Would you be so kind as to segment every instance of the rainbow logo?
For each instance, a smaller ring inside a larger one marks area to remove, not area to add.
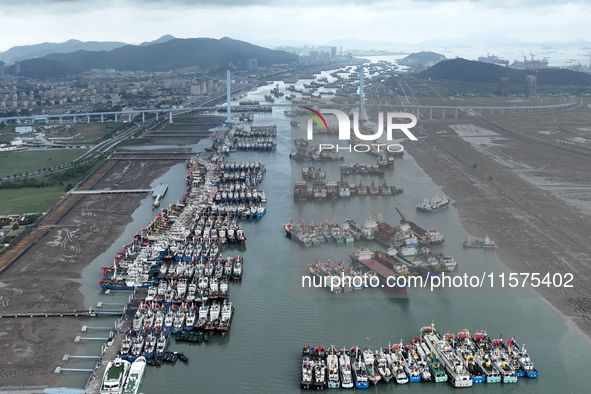
[[[312,114],[308,113],[307,115],[311,116],[318,124],[322,131],[323,127],[322,124],[318,118],[318,117],[321,119],[325,126],[327,131],[328,131],[328,127],[326,122],[323,116],[317,111],[313,110],[314,109],[307,107],[303,107],[306,109],[314,113],[315,114]]]

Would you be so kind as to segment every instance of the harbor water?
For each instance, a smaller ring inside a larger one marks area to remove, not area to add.
[[[456,333],[464,327],[473,332],[484,328],[491,337],[515,338],[520,345],[524,343],[540,374],[538,379],[520,379],[516,385],[484,384],[467,390],[475,392],[564,393],[586,392],[587,354],[591,349],[587,340],[569,320],[530,290],[522,289],[508,296],[501,294],[495,297],[473,296],[447,289],[432,293],[423,289],[408,289],[407,294],[394,296],[382,289],[365,289],[352,296],[345,294],[332,295],[325,289],[308,289],[297,285],[306,273],[306,265],[329,259],[348,261],[348,255],[363,244],[347,245],[326,244],[305,248],[286,238],[282,225],[292,219],[341,222],[350,218],[361,224],[372,215],[370,207],[382,214],[384,221],[394,226],[400,219],[394,207],[398,207],[408,218],[427,229],[435,226],[446,239],[444,244],[432,249],[453,256],[459,264],[458,273],[500,272],[505,269],[494,251],[462,249],[461,241],[469,236],[462,228],[454,206],[431,215],[415,213],[416,204],[441,192],[437,185],[421,170],[409,154],[396,161],[394,170],[387,174],[388,184],[404,189],[404,193],[395,197],[358,197],[321,203],[293,203],[293,178],[297,179],[303,165],[290,161],[289,154],[293,149],[289,118],[283,114],[284,108],[274,108],[273,113],[256,115],[254,125],[278,124],[277,148],[276,152],[241,152],[230,154],[236,162],[262,160],[268,168],[261,186],[267,197],[267,214],[260,219],[241,222],[247,238],[245,247],[224,247],[223,256],[244,255],[244,276],[242,282],[230,284],[230,298],[235,309],[230,332],[225,337],[213,336],[209,343],[197,344],[171,341],[169,350],[183,352],[190,361],[147,368],[141,391],[147,394],[167,392],[248,393],[300,392],[301,350],[306,344],[338,347],[369,346],[374,349],[417,336],[421,327],[433,321],[440,331]],[[101,266],[109,265],[116,253],[139,229],[153,218],[152,197],[148,195],[133,214],[133,220],[114,244],[85,270],[81,282],[87,306],[94,307],[98,301],[117,303],[125,301],[129,293],[105,295],[97,283]],[[164,207],[184,193],[186,164],[178,164],[152,184],[167,183],[169,188],[161,203]],[[412,393],[457,391],[448,383],[412,383],[401,386],[391,383],[369,388],[377,392],[402,391]],[[339,180],[339,162],[320,164],[327,173],[326,181]],[[249,94],[248,98],[263,101],[271,87],[267,85]],[[358,154],[347,160],[375,164],[375,157]],[[79,352],[92,352],[94,344],[84,344]],[[202,141],[193,147],[195,152],[208,145]],[[359,182],[360,175],[346,177],[349,182]],[[71,388],[77,377],[64,378]],[[366,186],[371,183],[372,175],[362,178]],[[374,249],[383,249],[376,244],[368,246]],[[375,177],[376,184],[381,184],[381,178]],[[277,82],[283,92],[283,82]]]

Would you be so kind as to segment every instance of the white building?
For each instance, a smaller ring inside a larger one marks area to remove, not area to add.
[[[33,132],[33,127],[31,126],[16,126],[15,128],[15,132],[18,134],[24,134]]]

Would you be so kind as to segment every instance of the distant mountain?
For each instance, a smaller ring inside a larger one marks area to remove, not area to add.
[[[63,53],[51,54],[39,59],[26,60],[21,62],[21,75],[34,78],[63,77],[69,74],[78,74],[93,68],[104,69],[113,69],[123,71],[166,71],[189,67],[198,66],[203,69],[216,65],[223,68],[232,65],[236,67],[245,67],[248,63],[248,59],[258,59],[258,66],[267,66],[279,63],[290,63],[298,61],[298,57],[287,52],[272,50],[229,38],[216,39],[206,38],[193,38],[189,39],[172,39],[167,42],[142,46],[128,45],[108,51],[89,52],[83,50],[71,53]],[[14,65],[8,68],[7,72],[14,75],[15,69]]]
[[[13,63],[17,59],[23,60],[41,57],[54,53],[69,53],[81,50],[90,51],[109,51],[116,48],[121,47],[128,44],[121,42],[103,42],[91,41],[85,42],[73,39],[72,39],[62,43],[49,43],[47,42],[38,44],[13,47],[4,52],[0,53],[0,58],[5,58],[7,62]]]
[[[510,83],[519,84],[523,84],[525,80],[525,75],[531,75],[536,73],[531,70],[519,70],[482,62],[465,60],[466,59],[453,59],[440,62],[416,75],[420,78],[443,79],[447,80],[473,82],[483,82],[498,83],[501,77],[509,77]],[[563,69],[539,69],[537,75],[537,83],[549,85],[591,85],[591,75],[589,74]]]
[[[176,37],[173,36],[169,34],[167,34],[155,40],[147,42],[142,42],[144,43],[139,44],[139,46],[144,46],[162,43],[164,43],[176,38]]]

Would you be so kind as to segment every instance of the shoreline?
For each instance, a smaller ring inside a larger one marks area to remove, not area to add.
[[[70,195],[60,208],[50,214],[28,238],[23,239],[22,252],[16,256],[5,253],[3,259],[12,258],[11,266],[0,276],[0,294],[3,312],[59,311],[63,310],[84,309],[85,297],[80,288],[83,271],[118,238],[133,219],[132,215],[146,195],[140,194],[108,194],[104,195]],[[11,360],[0,367],[0,386],[22,385],[25,375],[27,385],[59,386],[66,376],[52,373],[64,354],[76,354],[81,347],[72,340],[80,333],[83,318],[63,318],[56,317],[43,319],[40,325],[39,318],[23,318],[3,320],[3,331],[10,335],[0,336],[0,350]],[[175,159],[163,161],[120,160],[113,164],[106,162],[85,184],[81,189],[97,188],[106,189],[144,188],[180,161]]]
[[[520,243],[514,236],[503,232],[504,220],[514,220],[506,228],[513,230],[521,228],[515,226],[524,226],[524,220],[528,221],[535,219],[546,225],[551,225],[538,216],[509,194],[508,187],[513,187],[521,193],[520,187],[526,183],[543,194],[547,193],[523,179],[506,167],[500,170],[510,173],[520,181],[513,179],[511,185],[502,189],[493,181],[497,178],[496,174],[491,181],[462,161],[461,153],[470,150],[470,157],[479,156],[487,171],[495,171],[489,167],[491,158],[478,151],[458,137],[448,134],[444,136],[437,135],[434,130],[440,130],[448,125],[439,123],[424,125],[421,135],[429,137],[419,139],[418,143],[409,144],[407,151],[426,175],[452,199],[459,216],[461,226],[466,233],[483,238],[486,225],[494,222],[494,212],[500,209],[491,204],[487,217],[484,208],[490,200],[494,199],[495,194],[490,194],[491,189],[496,188],[498,195],[503,197],[507,205],[503,207],[508,211],[516,209],[515,217],[519,217],[517,210],[533,213],[533,218],[522,218],[516,222],[514,218],[501,217],[502,223],[496,226],[490,225],[491,238],[496,240],[500,247],[496,251],[499,262],[509,270],[519,272],[544,272],[548,265],[534,259],[534,266],[524,264],[526,251],[520,252]],[[576,327],[584,336],[587,341],[591,344],[591,326],[584,307],[587,294],[577,294],[574,289],[567,293],[553,288],[530,288],[534,294],[542,299],[565,318],[568,325]],[[458,152],[455,157],[439,139],[444,138],[457,142]],[[562,272],[556,261],[550,261],[550,272]],[[582,291],[583,280],[575,275],[575,288]],[[557,206],[556,209],[574,208],[566,206]],[[584,260],[577,268],[584,269]],[[475,217],[482,218],[483,222],[475,221]],[[584,246],[577,248],[579,252],[586,249]],[[491,163],[498,167],[503,167],[498,163]],[[536,229],[542,235],[544,229]],[[579,299],[568,295],[579,295]],[[481,188],[483,182],[489,183]],[[561,245],[565,250],[568,245]],[[461,179],[462,174],[465,179]]]

